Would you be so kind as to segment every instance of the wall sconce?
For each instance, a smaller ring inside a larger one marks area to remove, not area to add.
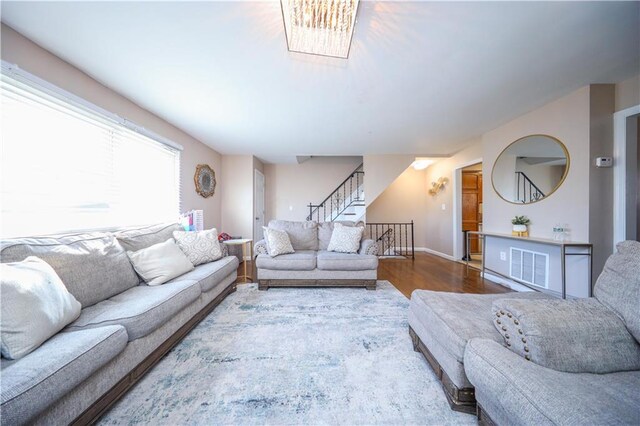
[[[448,178],[444,177],[440,177],[436,182],[432,182],[432,186],[429,190],[429,194],[434,196],[438,194],[440,192],[445,189],[445,185],[449,182]]]

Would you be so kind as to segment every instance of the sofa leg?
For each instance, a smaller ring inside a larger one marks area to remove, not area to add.
[[[367,280],[366,283],[366,289],[369,290],[376,290],[376,280]]]
[[[472,414],[477,414],[475,394],[475,388],[458,388],[447,375],[435,358],[420,339],[412,328],[409,326],[409,333],[411,337],[414,349],[421,353],[438,378],[441,382],[443,390],[452,410]]]
[[[418,337],[411,327],[409,327],[409,332],[412,342],[413,346],[413,350],[416,352],[420,352],[419,345],[419,339]]]
[[[496,426],[496,423],[488,416],[486,412],[480,405],[481,404],[477,404],[477,416],[478,424],[481,426]]]
[[[258,280],[258,289],[262,291],[265,291],[269,289],[269,287],[268,280]]]

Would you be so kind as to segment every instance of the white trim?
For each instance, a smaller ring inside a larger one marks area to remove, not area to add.
[[[1,69],[2,73],[47,93],[48,94],[82,109],[104,117],[121,125],[131,130],[172,148],[181,151],[184,149],[182,145],[176,143],[125,118],[121,117],[98,106],[82,98],[22,69],[17,65],[1,60]]]
[[[462,248],[464,244],[461,244],[462,240],[461,221],[462,216],[461,185],[462,174],[461,169],[479,163],[483,163],[482,156],[480,158],[454,166],[453,171],[453,180],[452,184],[453,192],[453,205],[452,209],[453,217],[453,260],[458,260],[463,258]]]
[[[258,241],[264,238],[258,238],[258,234],[263,236],[262,226],[266,226],[265,217],[266,205],[265,207],[266,199],[265,193],[266,187],[266,179],[264,173],[257,169],[254,169],[253,196],[253,201],[254,201],[252,221],[253,227],[253,238],[256,243]],[[262,180],[262,208],[264,210],[260,213],[262,217],[262,224],[260,228],[256,226],[256,216],[259,212],[256,212],[257,202],[257,192],[258,184],[257,186],[258,176],[260,176]]]
[[[484,279],[488,280],[495,283],[506,287],[519,292],[529,292],[536,291],[527,287],[503,278],[485,271],[484,274]]]
[[[416,247],[413,249],[417,252],[424,252],[441,257],[448,260],[452,261],[456,261],[456,259],[452,256],[448,254],[444,253],[424,247]]]
[[[640,113],[640,105],[637,105],[614,113],[614,193],[613,208],[614,224],[613,241],[614,247],[618,242],[626,240],[626,156],[627,136],[626,132],[627,118]]]

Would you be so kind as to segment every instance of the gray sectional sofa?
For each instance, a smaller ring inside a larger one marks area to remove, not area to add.
[[[226,256],[217,261],[196,266],[193,270],[160,286],[148,286],[141,283],[124,250],[139,250],[171,238],[174,230],[181,229],[177,224],[167,224],[112,233],[91,233],[51,237],[5,240],[0,243],[0,259],[3,263],[20,261],[29,256],[37,256],[49,263],[82,306],[80,317],[33,352],[18,360],[1,359],[2,384],[0,414],[2,425],[88,423],[95,419],[130,388],[137,380],[228,295],[235,290],[238,262],[236,257]]]
[[[256,243],[255,250],[259,289],[266,290],[271,287],[300,287],[337,286],[364,287],[374,291],[376,287],[378,260],[377,256],[377,246],[374,241],[363,237],[358,253],[339,253],[327,251],[335,222],[320,222],[310,221],[302,222],[278,220],[271,220],[268,227],[286,231],[289,236],[295,253],[270,256],[266,242],[262,240]],[[353,222],[344,221],[340,223],[346,226],[361,226]]]
[[[560,300],[537,293],[510,293],[495,295],[475,295],[429,292],[417,290],[412,294],[409,315],[410,332],[416,350],[422,352],[443,382],[443,387],[453,409],[477,413],[480,424],[518,425],[640,425],[640,243],[635,240],[619,243],[617,253],[610,257],[594,288],[594,299]]]

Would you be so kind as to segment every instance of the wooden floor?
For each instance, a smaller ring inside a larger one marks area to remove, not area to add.
[[[415,256],[415,260],[405,259],[379,259],[378,280],[388,280],[398,288],[408,299],[414,289],[422,289],[438,291],[468,293],[502,293],[511,291],[505,287],[482,279],[478,270],[470,268],[467,276],[466,271],[466,266],[462,263],[450,261],[434,255],[418,252]],[[253,266],[253,262],[248,262],[247,268],[249,273],[254,279],[250,281],[256,282],[256,272]],[[238,269],[238,275],[242,275],[245,271],[242,263]]]
[[[482,279],[478,270],[470,268],[467,275],[465,265],[461,263],[452,261],[430,254],[419,252],[415,254],[415,260],[407,259],[380,259],[378,273],[378,280],[388,280],[398,288],[405,296],[409,298],[413,290],[418,289],[465,293],[500,293],[509,292],[509,288]]]

